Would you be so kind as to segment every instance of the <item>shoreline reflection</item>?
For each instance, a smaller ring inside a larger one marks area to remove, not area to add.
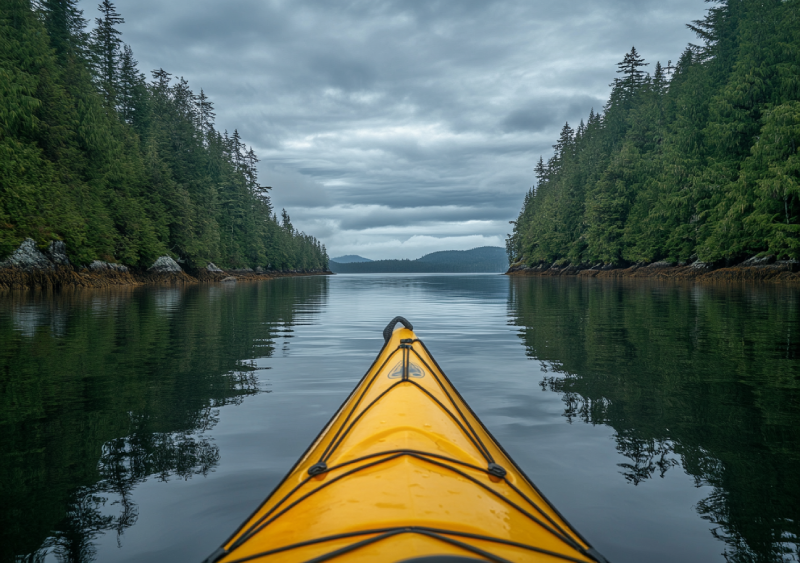
[[[0,303],[0,449],[3,458],[0,467],[0,558],[4,561],[43,561],[88,562],[96,559],[96,541],[100,535],[114,532],[120,546],[126,530],[138,522],[135,487],[148,480],[189,479],[210,474],[220,464],[220,452],[209,432],[217,425],[222,407],[241,404],[245,397],[263,392],[265,369],[258,361],[272,357],[297,319],[316,315],[327,300],[328,279],[311,277],[289,283],[242,284],[233,292],[210,286],[57,293],[22,292],[4,295]]]
[[[707,485],[714,491],[694,508],[712,525],[711,533],[725,544],[725,559],[732,562],[800,561],[800,421],[800,293],[787,288],[697,287],[652,283],[625,284],[593,280],[515,279],[511,280],[509,313],[518,327],[527,356],[540,362],[544,372],[541,389],[562,394],[566,421],[611,426],[618,451],[630,461],[620,464],[620,472],[627,482],[637,487],[680,467],[700,486]]]

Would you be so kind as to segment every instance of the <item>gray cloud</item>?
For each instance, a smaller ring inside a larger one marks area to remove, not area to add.
[[[604,103],[619,60],[634,45],[650,62],[675,60],[692,36],[684,24],[703,15],[706,5],[700,0],[456,0],[355,0],[336,2],[325,0],[174,0],[166,4],[155,0],[117,0],[118,11],[126,18],[122,39],[131,45],[143,71],[162,67],[189,80],[195,91],[202,87],[216,105],[218,129],[238,130],[261,157],[261,182],[274,187],[272,195],[276,208],[287,207],[296,226],[324,240],[333,255],[355,253],[374,258],[414,257],[435,250],[501,243],[533,179],[532,168],[541,153],[546,158],[564,121],[576,124]],[[95,18],[96,0],[80,2],[88,17]]]
[[[512,110],[501,122],[502,129],[506,132],[526,131],[539,132],[562,126],[565,122],[570,120],[576,123],[581,119],[586,117],[586,107],[600,109],[605,104],[604,100],[583,95],[573,97],[565,97],[550,99],[533,99],[520,108]]]

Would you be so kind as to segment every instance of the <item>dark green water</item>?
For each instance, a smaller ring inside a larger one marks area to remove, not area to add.
[[[381,345],[380,329],[396,313],[407,316],[457,387],[503,445],[574,525],[612,561],[799,561],[800,526],[800,293],[787,289],[608,283],[595,280],[512,279],[491,275],[343,276],[289,279],[235,287],[147,288],[113,292],[25,293],[0,295],[0,557],[4,561],[200,561],[226,538],[283,476],[363,374]]]

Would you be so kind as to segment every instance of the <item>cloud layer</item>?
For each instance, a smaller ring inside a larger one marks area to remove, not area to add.
[[[703,15],[706,5],[700,0],[504,0],[341,0],[175,0],[165,3],[154,0],[117,0],[116,6],[125,19],[122,40],[131,45],[143,71],[160,68],[187,79],[197,92],[202,87],[216,105],[218,129],[238,130],[259,155],[261,183],[272,186],[275,207],[287,207],[295,226],[323,240],[332,256],[357,253],[371,258],[416,258],[431,251],[501,244],[532,180],[532,169],[540,153],[546,157],[564,121],[574,124],[604,105],[618,60],[634,45],[650,62],[674,60],[693,37],[684,24]],[[85,16],[95,18],[95,2],[82,1]]]

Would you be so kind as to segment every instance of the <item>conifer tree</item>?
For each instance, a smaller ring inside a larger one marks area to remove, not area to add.
[[[282,211],[281,220],[281,224],[283,229],[290,233],[294,230],[288,213],[285,208]]]
[[[133,55],[132,49],[128,45],[124,45],[120,60],[117,101],[119,114],[127,123],[141,126],[146,106],[146,80],[144,74],[138,71],[138,64]]]
[[[628,97],[632,97],[643,84],[646,73],[640,69],[650,64],[644,62],[644,58],[640,57],[634,45],[630,52],[626,54],[622,61],[618,65],[617,73],[624,75],[621,79],[615,79],[615,86],[619,87]]]
[[[92,45],[96,60],[96,70],[99,87],[106,101],[106,107],[115,108],[117,93],[119,89],[119,80],[118,71],[120,55],[120,48],[122,44],[121,32],[117,27],[125,22],[117,11],[113,3],[109,0],[102,0],[98,8],[102,15],[95,19],[96,26],[92,33]]]
[[[67,57],[74,56],[85,59],[88,42],[88,36],[85,31],[87,22],[83,16],[83,11],[77,8],[77,0],[42,0],[41,4],[45,25],[50,42],[63,65]]]
[[[549,162],[549,169],[551,174],[558,174],[561,169],[562,164],[572,156],[572,152],[574,148],[574,130],[566,122],[561,131],[559,138],[553,147],[554,151],[554,155]]]
[[[196,100],[196,104],[197,126],[206,141],[209,135],[213,133],[214,121],[216,116],[213,104],[201,89],[200,93]]]

